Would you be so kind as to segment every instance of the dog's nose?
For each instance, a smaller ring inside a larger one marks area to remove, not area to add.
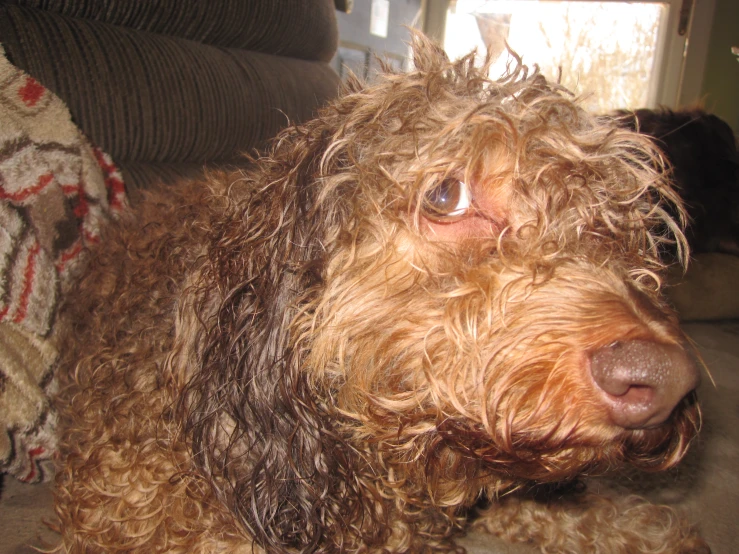
[[[593,379],[601,391],[613,423],[628,429],[642,429],[656,426],[664,422],[678,403],[699,384],[699,373],[693,361],[680,346],[662,344],[645,340],[631,340],[615,343],[592,352],[590,366]]]

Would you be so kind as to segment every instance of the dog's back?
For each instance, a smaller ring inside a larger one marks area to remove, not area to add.
[[[226,552],[225,544],[248,543],[214,495],[209,483],[192,471],[191,455],[181,438],[182,428],[176,417],[177,398],[186,376],[168,372],[179,317],[185,317],[188,281],[203,263],[205,238],[225,204],[219,184],[229,179],[221,178],[210,183],[183,183],[182,187],[146,193],[137,207],[106,228],[88,269],[65,304],[61,314],[67,330],[62,339],[68,371],[61,374],[62,388],[59,405],[64,433],[60,456],[65,461],[56,478],[56,506],[66,552],[110,552],[113,547],[128,551],[152,552],[160,548],[175,552]]]

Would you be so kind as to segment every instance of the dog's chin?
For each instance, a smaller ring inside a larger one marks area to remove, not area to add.
[[[623,452],[623,458],[625,462],[639,469],[650,471],[660,471],[668,469],[676,465],[686,454],[690,445],[697,435],[701,426],[701,413],[695,392],[692,392],[682,400],[665,422],[660,425],[641,429],[630,429],[624,431]]]
[[[551,435],[538,437],[528,433],[514,433],[504,441],[499,437],[492,437],[480,426],[471,426],[449,420],[439,427],[446,447],[468,461],[475,460],[482,473],[492,475],[514,484],[533,483],[548,483],[572,480],[583,475],[604,475],[627,465],[644,471],[660,471],[675,466],[683,457],[700,427],[700,410],[692,395],[682,402],[664,423],[644,429],[632,429],[616,428],[612,425],[604,426],[601,437],[590,435],[586,437],[571,433],[554,441]]]

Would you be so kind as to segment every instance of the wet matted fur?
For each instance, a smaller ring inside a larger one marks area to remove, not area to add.
[[[511,540],[537,541],[550,552],[697,552],[706,547],[671,510],[633,499],[613,500],[580,493],[563,500],[559,492],[575,479],[628,464],[654,471],[677,464],[700,425],[692,372],[677,321],[660,296],[661,246],[667,242],[685,245],[680,224],[667,216],[666,203],[680,214],[679,201],[658,170],[660,155],[648,139],[587,115],[569,94],[518,65],[501,81],[491,82],[470,56],[453,63],[422,37],[415,37],[415,71],[388,75],[369,88],[354,82],[312,122],[285,130],[250,170],[151,194],[134,212],[110,228],[90,270],[65,308],[70,350],[63,404],[65,427],[56,498],[65,552],[456,552],[453,539],[469,522]],[[660,386],[650,376],[619,393],[610,389],[621,346],[648,369],[662,360]],[[554,489],[556,501],[516,493]],[[672,399],[658,402],[663,385]]]

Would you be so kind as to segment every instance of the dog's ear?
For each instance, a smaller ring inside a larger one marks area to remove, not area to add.
[[[192,374],[182,396],[180,408],[197,467],[204,472],[247,532],[269,551],[313,551],[325,544],[352,540],[341,536],[353,520],[370,535],[362,538],[370,543],[379,542],[388,525],[380,523],[360,489],[362,480],[355,471],[355,455],[331,425],[330,403],[308,380],[301,366],[304,357],[291,334],[291,321],[321,286],[325,254],[322,243],[329,220],[340,216],[315,209],[321,189],[320,164],[331,134],[325,121],[283,132],[268,155],[256,161],[252,170],[232,178],[225,218],[215,223],[195,295],[201,330],[193,350]]]

